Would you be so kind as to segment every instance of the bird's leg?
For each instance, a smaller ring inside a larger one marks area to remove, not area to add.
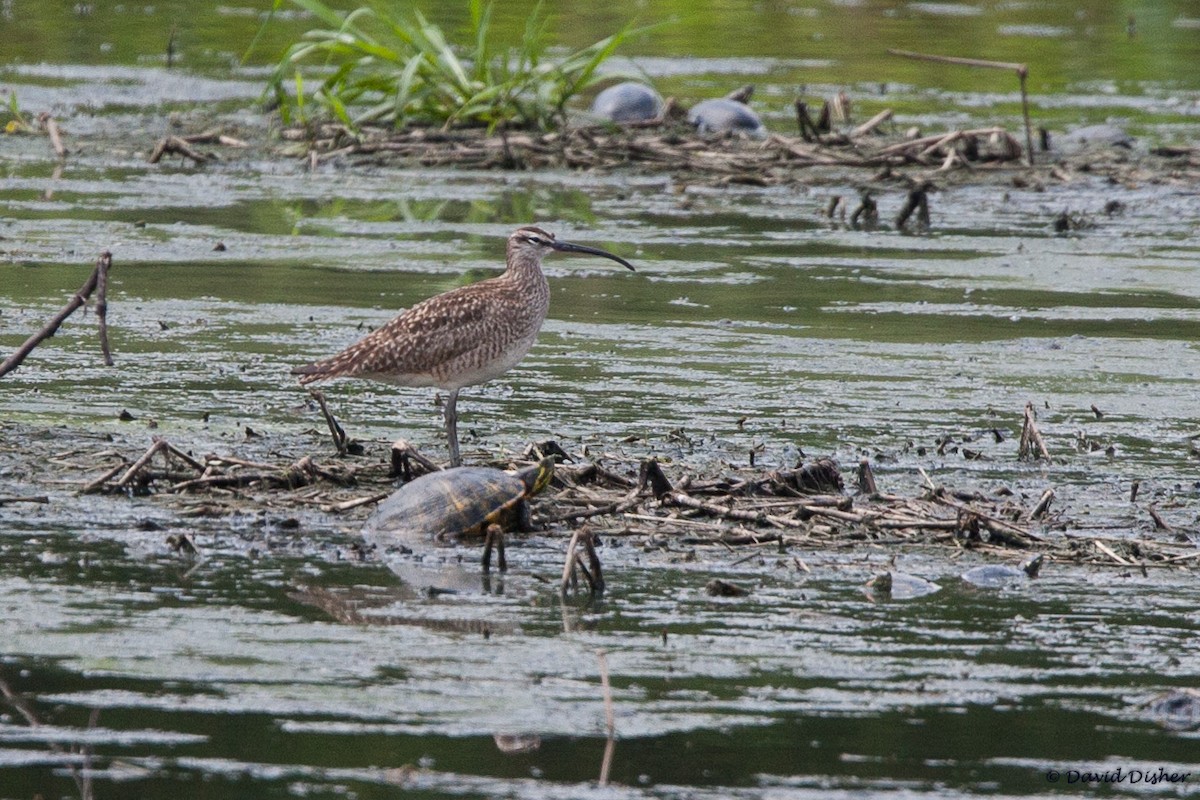
[[[450,392],[444,410],[445,422],[449,446],[450,460],[451,467],[457,467],[461,465],[461,459],[457,431],[457,424],[458,420],[456,406],[459,392],[457,388]]]

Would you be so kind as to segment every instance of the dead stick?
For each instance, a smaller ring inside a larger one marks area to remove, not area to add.
[[[206,457],[206,468],[225,466],[239,466],[253,469],[266,470],[270,471],[276,469],[276,465],[246,460],[231,456],[223,456],[211,455]]]
[[[44,113],[40,116],[40,120],[43,124],[49,137],[52,148],[59,159],[64,160],[67,154],[61,138],[61,134],[56,121],[48,113]]]
[[[888,53],[895,55],[916,60],[965,66],[1013,71],[1018,75],[1026,137],[1026,159],[1029,166],[1033,165],[1034,161],[1031,124],[1028,105],[1027,82],[1028,66],[1022,63],[989,61],[981,59],[925,54],[909,51],[889,48]]]
[[[603,593],[605,586],[602,570],[602,565],[598,554],[595,547],[595,534],[589,530],[582,540],[590,569],[590,573],[592,578],[591,589],[594,594]]]
[[[179,136],[168,136],[159,142],[148,159],[148,163],[157,164],[165,154],[177,154],[190,159],[198,164],[208,161],[209,157],[193,148],[189,143]]]
[[[1168,523],[1164,519],[1153,505],[1151,505],[1146,508],[1154,522],[1156,529],[1172,532],[1175,529]]]
[[[683,506],[689,508],[695,509],[716,517],[752,522],[759,524],[770,524],[783,527],[806,528],[808,524],[803,521],[759,512],[733,508],[706,503],[681,493],[672,493],[663,498],[665,503]],[[813,508],[808,510],[814,514],[831,515],[829,509]],[[855,517],[855,521],[861,521]]]
[[[602,506],[561,513],[541,520],[548,525],[575,519],[584,519],[599,516],[621,513],[624,504],[620,502],[614,502]]]
[[[43,504],[48,504],[50,501],[48,496],[44,495],[39,495],[35,496],[0,496],[0,506],[23,502],[27,502]]]
[[[1002,62],[972,58],[919,53],[900,49],[889,48],[887,53],[916,60],[938,63],[944,63],[956,65],[998,69],[1012,71],[1016,71],[1026,68],[1026,65],[1014,62]]]
[[[356,508],[361,506],[379,502],[387,498],[390,493],[379,493],[374,495],[349,500],[321,507],[323,510],[335,513],[339,513]]]
[[[615,718],[611,687],[606,659],[606,652],[600,648],[596,652],[599,668],[604,703],[607,737],[607,741],[599,778],[599,785],[605,787],[608,783],[610,770],[615,742]]]
[[[1093,544],[1096,548],[1119,564],[1128,566],[1133,564],[1132,563],[1119,555],[1110,548],[1098,540],[1094,540]]]
[[[332,437],[335,448],[339,456],[345,456],[348,450],[348,437],[343,428],[332,415],[327,406],[326,398],[320,390],[314,389],[308,389],[310,396],[317,402],[326,422]]]
[[[593,594],[598,592],[598,584],[585,561],[583,553],[580,552],[578,547],[575,554],[575,566],[583,576],[589,587],[589,591]],[[585,540],[581,536],[581,543]]]
[[[884,122],[892,118],[894,112],[889,108],[878,113],[870,119],[852,130],[849,135],[851,139],[863,136],[872,132],[880,125]]]
[[[560,591],[564,594],[566,593],[574,575],[574,569],[576,562],[576,550],[581,532],[577,529],[573,534],[569,542],[560,585]]]
[[[138,471],[144,467],[153,457],[157,453],[166,448],[167,444],[165,440],[157,438],[154,442],[138,460],[134,462],[125,473],[117,482],[117,487],[124,487],[131,481]]]
[[[933,154],[936,150],[947,147],[965,136],[961,130],[956,130],[942,137],[922,150],[917,157],[925,157]]]
[[[861,458],[859,465],[858,472],[859,492],[869,495],[876,495],[878,491],[872,468],[867,458]]]
[[[1055,494],[1054,489],[1048,489],[1047,488],[1030,514],[1031,517],[1036,519],[1041,517],[1047,512]]]
[[[980,510],[941,495],[935,495],[930,499],[935,502],[975,516],[985,523],[989,530],[1013,535],[1019,539],[1025,538],[1041,542],[1043,538],[1031,532],[984,513]]]
[[[25,359],[42,341],[53,336],[66,319],[76,310],[86,304],[88,298],[96,288],[101,270],[106,271],[111,265],[111,253],[107,252],[102,253],[90,277],[65,306],[36,334],[32,336],[13,354],[0,364],[0,378],[16,369]]]
[[[127,466],[124,462],[113,467],[109,470],[99,477],[91,481],[82,488],[81,493],[88,494],[96,491],[119,472]]]
[[[105,253],[98,262],[97,269],[96,304],[95,309],[98,322],[98,332],[102,354],[106,366],[114,366],[108,338],[107,321],[107,300],[108,270],[111,265],[111,255]]]
[[[1024,411],[1023,426],[1018,449],[1018,459],[1040,457],[1048,461],[1051,460],[1049,452],[1037,426],[1032,402],[1027,402]],[[1038,452],[1037,457],[1033,453],[1035,446]]]
[[[191,456],[180,450],[168,442],[165,446],[169,452],[182,460],[197,471],[203,473],[206,468],[204,464],[202,464]]]
[[[944,132],[910,140],[908,140],[887,146],[876,151],[876,156],[883,156],[897,154],[902,152],[919,148],[924,148],[945,138],[948,134]],[[953,133],[966,137],[971,136],[980,137],[998,135],[1007,133],[1002,127],[989,127],[991,128],[970,129],[958,130]]]

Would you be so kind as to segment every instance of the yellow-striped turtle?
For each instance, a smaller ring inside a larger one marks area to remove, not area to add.
[[[528,468],[512,473],[485,467],[460,467],[428,474],[409,482],[384,500],[364,525],[363,534],[365,538],[383,548],[393,547],[410,548],[429,542],[451,544],[461,539],[482,538],[493,523],[505,531],[529,529],[528,498],[544,489],[554,476],[554,460],[547,458]]]

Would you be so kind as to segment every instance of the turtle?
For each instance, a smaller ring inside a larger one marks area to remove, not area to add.
[[[590,111],[595,115],[614,122],[633,122],[654,120],[662,115],[664,106],[662,98],[654,89],[641,83],[628,81],[607,88],[597,95]]]
[[[396,548],[411,550],[427,544],[451,545],[465,539],[483,539],[493,525],[504,531],[526,531],[530,529],[529,509],[526,500],[546,487],[554,476],[554,460],[548,458],[514,473],[492,468],[467,466],[426,474],[406,484],[384,500],[364,525],[362,533],[365,539],[383,549]]]
[[[1177,731],[1200,730],[1200,690],[1188,688],[1171,690],[1152,698],[1144,703],[1143,707],[1150,717],[1169,730]]]
[[[1025,582],[1037,576],[1044,559],[1044,555],[1038,554],[1024,561],[1018,568],[1008,565],[986,565],[973,568],[963,573],[962,578],[968,584],[982,588],[1003,588],[1008,586]]]
[[[866,587],[868,597],[875,599],[907,600],[920,598],[940,591],[941,587],[937,584],[911,574],[894,571],[888,571],[877,575],[867,582]]]
[[[1061,136],[1059,142],[1061,149],[1071,152],[1075,152],[1092,148],[1117,148],[1132,149],[1136,141],[1121,126],[1110,123],[1103,123],[1076,128]]]
[[[688,112],[688,120],[701,133],[741,133],[756,138],[765,138],[766,128],[756,113],[744,103],[727,98],[702,100]]]

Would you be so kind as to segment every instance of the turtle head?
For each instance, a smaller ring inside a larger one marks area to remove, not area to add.
[[[545,489],[550,483],[554,475],[555,462],[553,458],[544,458],[535,465],[523,470],[520,474],[528,489],[528,496],[536,495]]]

